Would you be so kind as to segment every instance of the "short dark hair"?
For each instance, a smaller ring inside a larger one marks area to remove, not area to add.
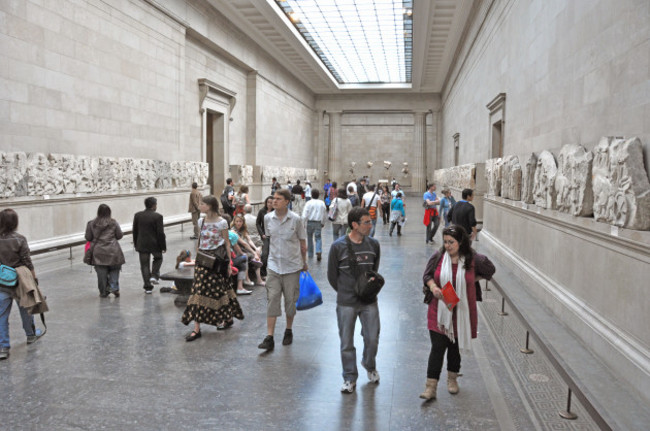
[[[375,187],[375,185],[374,184],[370,184],[367,186],[367,190],[371,192],[374,191]]]
[[[5,233],[10,233],[16,230],[18,225],[18,217],[17,212],[10,208],[6,208],[0,212],[0,233],[4,234]]]
[[[100,218],[110,218],[111,216],[111,210],[109,206],[105,204],[100,204],[97,211],[97,217]]]
[[[470,196],[473,196],[473,190],[468,188],[464,189],[463,188],[462,195],[462,199],[465,199]]]
[[[313,189],[311,192],[312,198],[314,199],[318,199],[320,195],[319,190],[317,189]]]
[[[209,206],[211,211],[217,213],[218,215],[219,211],[219,200],[215,197],[213,195],[209,195],[202,198],[202,202],[203,202]]]
[[[198,188],[198,184],[195,182],[193,182],[191,186],[192,186],[192,188],[196,189]]]
[[[296,182],[297,185],[301,184],[300,183],[300,179],[297,179]]]
[[[291,193],[286,189],[280,189],[275,192],[276,195],[280,194],[278,195],[282,196],[285,200],[290,201],[291,199]]]
[[[232,178],[227,178],[226,180],[226,184],[229,185],[233,182]]]
[[[337,189],[337,196],[338,198],[347,199],[348,197],[346,189],[344,187]]]
[[[272,181],[277,181],[277,179],[278,178],[274,177],[273,176]]]
[[[365,208],[358,207],[354,207],[348,214],[348,225],[352,230],[352,223],[355,222],[359,224],[362,217],[365,216],[370,216],[369,211]]]
[[[157,199],[154,197],[149,197],[144,200],[145,205],[145,208],[148,209],[153,209],[153,207],[157,205]]]

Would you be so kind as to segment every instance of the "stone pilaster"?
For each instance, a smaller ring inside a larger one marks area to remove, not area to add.
[[[423,191],[426,187],[426,117],[427,111],[415,111],[413,114],[414,120],[413,143],[414,152],[413,157],[412,186],[413,191]]]
[[[327,113],[329,117],[329,153],[328,164],[330,169],[328,175],[333,181],[337,181],[340,184],[344,181],[344,170],[342,152],[342,131],[341,127],[342,111],[328,111]]]

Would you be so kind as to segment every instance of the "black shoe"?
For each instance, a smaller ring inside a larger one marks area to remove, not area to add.
[[[101,293],[99,294],[100,298],[107,298],[109,295],[109,293]]]
[[[258,345],[258,348],[261,349],[269,351],[274,349],[274,341],[273,336],[268,335],[264,338],[263,342]]]
[[[201,337],[202,335],[200,331],[192,331],[191,333],[186,336],[186,341],[189,342],[193,341]]]
[[[282,343],[284,346],[292,344],[293,338],[292,330],[290,329],[286,329],[284,335],[284,337]]]
[[[196,236],[192,236],[188,239],[193,240],[195,240],[199,238]]]
[[[319,263],[322,259],[322,253],[319,252],[315,254],[317,254],[317,261],[319,261]]]
[[[115,297],[120,297],[120,292],[119,290],[116,290],[111,292]]]
[[[389,232],[389,236],[393,237],[392,236],[392,232],[393,234],[392,230],[390,231]]]

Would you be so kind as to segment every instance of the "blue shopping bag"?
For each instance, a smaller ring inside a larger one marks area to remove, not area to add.
[[[296,305],[297,310],[306,310],[322,304],[322,295],[314,280],[308,272],[302,271],[300,274],[300,293]]]

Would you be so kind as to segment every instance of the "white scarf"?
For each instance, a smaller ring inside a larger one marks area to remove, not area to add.
[[[456,276],[455,289],[456,293],[460,300],[455,307],[457,315],[457,326],[458,334],[454,334],[453,323],[453,310],[449,311],[443,300],[438,300],[437,320],[439,329],[444,332],[451,341],[455,343],[455,338],[458,338],[458,345],[461,350],[471,351],[471,328],[468,302],[466,292],[465,270],[463,266],[464,262],[463,258],[459,257]],[[446,251],[443,256],[440,275],[440,283],[442,288],[452,280],[453,275],[451,258]]]

